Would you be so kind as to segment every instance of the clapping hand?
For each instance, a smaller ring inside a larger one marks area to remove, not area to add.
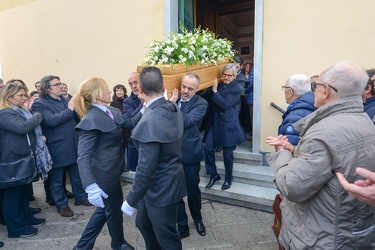
[[[272,146],[274,146],[276,151],[281,151],[279,150],[284,149],[290,151],[293,155],[295,147],[295,146],[292,145],[288,140],[287,136],[283,135],[278,135],[280,136],[274,137],[270,136],[266,137],[266,143],[267,143]]]

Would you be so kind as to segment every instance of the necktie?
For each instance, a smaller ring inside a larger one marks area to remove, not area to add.
[[[181,101],[180,104],[180,109],[182,110],[186,103],[186,101]]]
[[[110,111],[107,107],[106,112],[110,117],[113,121],[114,119],[114,117],[111,111]]]

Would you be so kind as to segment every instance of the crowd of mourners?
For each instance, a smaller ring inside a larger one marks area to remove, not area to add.
[[[199,91],[200,77],[191,71],[182,77],[180,89],[173,90],[172,96],[166,99],[162,73],[157,67],[145,67],[139,74],[134,72],[129,75],[128,82],[131,94],[123,84],[114,85],[112,92],[106,81],[100,78],[90,78],[82,83],[78,93],[73,96],[68,93],[68,86],[56,75],[47,75],[35,83],[35,90],[30,92],[22,79],[12,79],[4,83],[0,80],[0,163],[13,163],[33,154],[38,175],[33,181],[43,180],[47,204],[54,206],[62,217],[74,217],[74,212],[68,204],[68,199],[74,199],[74,206],[97,206],[74,249],[92,249],[104,225],[107,224],[111,240],[111,249],[135,249],[124,239],[123,214],[130,216],[137,210],[136,225],[144,238],[147,249],[182,249],[181,240],[190,234],[184,199],[186,195],[191,216],[198,234],[205,237],[206,229],[201,215],[200,164],[203,160],[209,180],[205,188],[212,188],[221,178],[217,171],[215,152],[222,151],[225,173],[221,191],[232,187],[234,151],[238,145],[252,139],[254,68],[236,55],[234,62],[224,66],[221,78],[214,80],[212,88]],[[266,155],[268,163],[275,174],[275,183],[280,192],[282,220],[278,241],[281,249],[375,249],[375,153],[375,86],[375,69],[365,70],[352,62],[340,62],[311,77],[301,74],[293,74],[282,87],[287,105],[276,136],[268,136],[265,141],[277,151]],[[36,236],[39,227],[46,223],[46,219],[34,217],[42,210],[28,206],[34,198],[31,182],[0,189],[0,223],[7,226],[8,238]],[[124,197],[119,176],[126,171],[136,171],[131,191]],[[67,173],[73,190],[66,190]]]

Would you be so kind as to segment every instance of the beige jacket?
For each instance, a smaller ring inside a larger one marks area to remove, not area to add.
[[[280,206],[282,210],[282,227],[279,240],[285,249],[294,249],[298,250],[309,249],[375,249],[375,221],[374,208],[356,199],[345,191],[338,181],[335,172],[342,172],[350,183],[360,178],[355,174],[355,168],[359,166],[375,171],[375,128],[367,114],[363,112],[363,105],[360,97],[347,97],[325,105],[293,125],[301,136],[300,140],[295,150],[294,157],[289,151],[283,150],[267,156],[269,164],[275,173],[277,186],[284,196],[283,201]]]

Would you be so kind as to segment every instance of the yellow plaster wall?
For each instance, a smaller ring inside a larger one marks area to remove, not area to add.
[[[148,49],[146,48],[154,39],[163,40],[164,18],[164,0],[151,0],[146,4],[142,1],[94,0],[39,0],[34,2],[0,12],[0,62],[2,77],[5,81],[11,78],[19,78],[24,80],[33,91],[35,82],[45,75],[52,74],[60,76],[62,81],[68,84],[70,93],[76,93],[81,82],[90,77],[95,76],[104,78],[111,87],[121,83],[128,87],[127,80],[128,74],[136,70],[136,66],[140,64]]]
[[[15,8],[22,5],[27,4],[38,0],[0,0],[0,11],[3,11],[8,9]]]
[[[274,151],[264,142],[267,135],[277,135],[277,129],[282,120],[280,113],[269,105],[272,100],[284,109],[286,105],[281,87],[290,75],[297,73],[303,73],[309,76],[317,74],[330,65],[342,60],[348,60],[358,63],[366,68],[375,68],[374,54],[375,34],[373,27],[375,22],[375,1],[371,0],[276,0],[264,0],[263,53],[262,86],[261,129],[261,151]]]

